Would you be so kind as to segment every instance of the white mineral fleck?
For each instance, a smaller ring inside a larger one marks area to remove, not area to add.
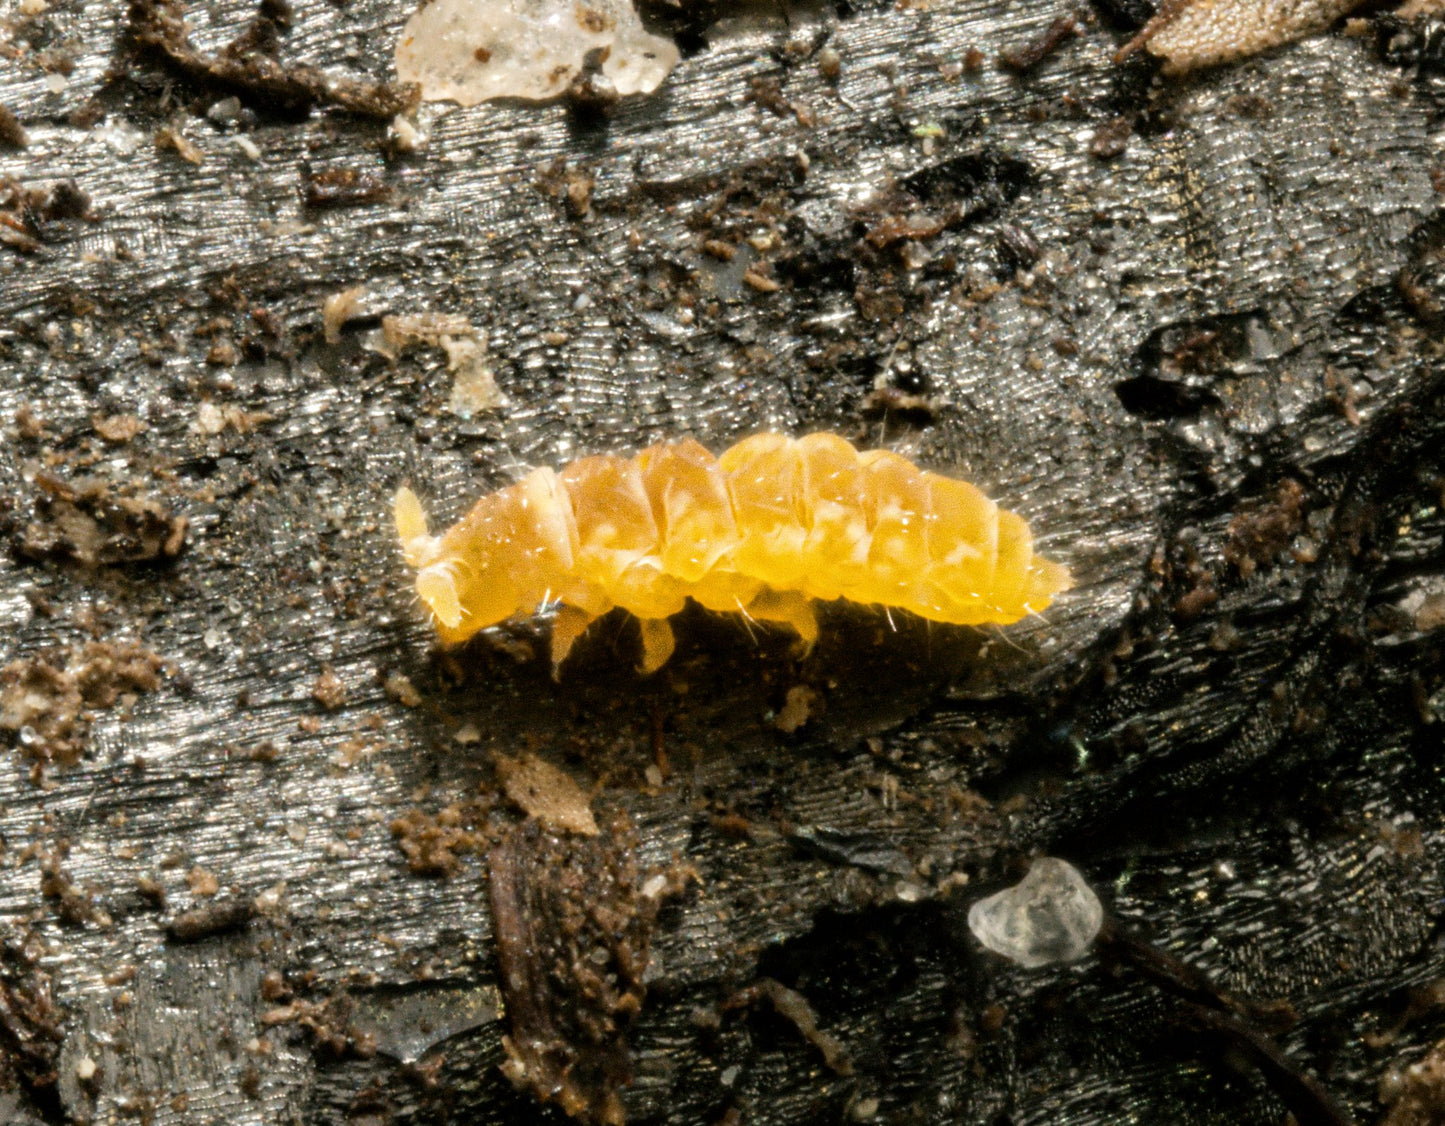
[[[650,34],[643,27],[630,0],[434,0],[412,16],[404,28],[394,56],[400,81],[419,83],[425,100],[451,100],[467,106],[498,97],[544,101],[563,94],[591,57],[619,96],[656,90],[680,57],[671,40]]]
[[[1086,953],[1102,925],[1103,911],[1098,898],[1075,868],[1060,859],[1046,857],[1037,859],[1021,883],[971,905],[967,921],[973,934],[985,947],[1031,968],[1076,960]]]

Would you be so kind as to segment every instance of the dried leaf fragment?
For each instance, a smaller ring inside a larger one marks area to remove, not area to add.
[[[595,836],[599,831],[586,794],[569,774],[534,755],[528,754],[519,759],[498,756],[495,766],[507,797],[522,810],[548,828],[588,836]]]
[[[1163,61],[1163,73],[1173,75],[1240,60],[1276,46],[1320,32],[1361,4],[1362,0],[1165,0],[1159,11],[1118,54],[1120,60],[1143,47]]]

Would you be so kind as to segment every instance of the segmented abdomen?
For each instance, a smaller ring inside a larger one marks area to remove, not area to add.
[[[778,434],[760,434],[737,444],[716,459],[693,440],[650,447],[634,458],[594,457],[575,462],[559,474],[577,528],[570,590],[555,591],[561,598],[595,614],[613,603],[646,618],[667,617],[689,596],[714,609],[743,609],[765,589],[823,600],[840,598],[901,608],[933,620],[964,624],[1006,623],[1042,609],[1070,583],[1066,568],[1034,554],[1030,532],[1021,517],[999,508],[973,486],[921,470],[900,456],[884,451],[859,452],[839,436],[821,433],[794,440]]]

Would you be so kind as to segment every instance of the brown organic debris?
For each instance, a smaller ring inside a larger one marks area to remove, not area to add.
[[[306,207],[317,209],[351,207],[389,201],[393,195],[391,186],[375,176],[356,168],[340,167],[320,170],[308,170],[304,172],[300,193]]]
[[[415,808],[392,820],[389,828],[413,874],[448,877],[459,867],[461,854],[477,854],[495,839],[486,824],[491,805],[483,800],[451,804],[432,815]]]
[[[1272,565],[1277,556],[1286,549],[1303,524],[1305,505],[1305,490],[1297,480],[1286,479],[1278,485],[1272,500],[1241,510],[1232,518],[1228,527],[1224,555],[1225,561],[1235,567],[1241,578],[1248,579],[1258,568]]]
[[[1135,114],[1127,113],[1113,117],[1097,126],[1090,140],[1090,154],[1098,160],[1112,160],[1122,155],[1126,150],[1135,125]]]
[[[107,923],[109,917],[97,907],[92,893],[75,885],[64,868],[64,862],[69,850],[69,842],[62,840],[52,849],[42,854],[40,861],[41,893],[44,898],[56,904],[58,917],[69,926],[80,927],[90,923]]]
[[[155,653],[134,642],[91,641],[77,648],[52,650],[12,662],[0,669],[0,729],[10,733],[22,751],[40,766],[50,763],[72,765],[81,758],[95,712],[121,706],[130,707],[140,695],[157,690],[166,663]]]
[[[323,301],[323,339],[332,345],[341,341],[341,329],[349,321],[365,314],[365,302],[370,296],[370,292],[365,286],[357,285],[330,294]]]
[[[346,703],[347,697],[346,686],[332,666],[325,665],[311,688],[311,698],[328,711],[338,709]]]
[[[167,936],[172,942],[183,943],[195,942],[221,934],[243,929],[254,917],[256,912],[252,900],[245,898],[228,898],[209,903],[195,909],[180,913],[168,922],[165,928]]]
[[[1020,46],[1003,50],[998,57],[999,66],[1020,75],[1028,73],[1054,53],[1063,43],[1079,34],[1078,21],[1074,15],[1066,14],[1055,19],[1043,33],[1033,40]]]
[[[564,158],[559,157],[539,169],[536,184],[537,190],[550,199],[565,202],[570,216],[576,219],[586,218],[592,212],[592,197],[596,181],[595,176],[585,169],[570,166]]]
[[[9,1087],[11,1077],[17,1078],[34,1100],[52,1110],[56,1121],[61,1117],[56,1089],[58,1059],[64,1039],[61,1013],[54,1003],[51,976],[40,967],[38,951],[7,942],[0,954],[0,1090]]]
[[[459,417],[470,418],[475,414],[505,406],[508,400],[498,387],[487,359],[487,336],[484,330],[474,327],[465,315],[427,312],[418,314],[383,317],[379,341],[372,341],[373,349],[395,361],[406,347],[415,344],[443,348],[448,358],[447,370],[453,375],[453,386],[447,409]]]
[[[195,166],[204,164],[204,155],[200,149],[183,134],[178,126],[164,126],[155,135],[155,147],[161,151],[173,151],[183,160]]]
[[[822,711],[823,699],[815,689],[805,685],[799,685],[788,688],[784,703],[773,720],[773,726],[786,734],[793,734],[806,725],[814,716]]]
[[[341,994],[318,1003],[299,999],[260,1014],[260,1023],[268,1028],[291,1023],[302,1028],[310,1035],[317,1050],[334,1059],[354,1058],[366,1060],[375,1056],[377,1049],[375,1034],[354,1024],[355,1004],[349,996]]]
[[[115,445],[123,445],[145,430],[145,424],[134,414],[116,414],[114,415],[96,415],[92,417],[92,426],[98,436],[105,442]]]
[[[508,1057],[501,1068],[511,1081],[544,1103],[555,1103],[570,1116],[593,1126],[621,1126],[625,1118],[618,1091],[631,1080],[631,1061],[624,1031],[642,1006],[650,939],[660,901],[679,883],[659,873],[641,883],[633,853],[630,825],[621,817],[595,837],[558,836],[532,820],[515,829],[490,855],[490,890],[502,988],[511,1031],[502,1041]]]
[[[26,186],[13,179],[0,179],[0,244],[24,254],[38,253],[47,240],[49,224],[64,220],[79,219],[94,221],[99,217],[92,211],[90,197],[71,179],[38,186]]]
[[[369,82],[330,75],[317,68],[302,64],[284,64],[273,56],[279,26],[264,14],[216,56],[203,54],[190,45],[184,20],[185,6],[175,0],[133,0],[130,9],[130,27],[134,43],[193,81],[230,91],[281,112],[302,112],[317,106],[331,106],[362,116],[388,119],[415,108],[420,96],[416,86]]]
[[[20,559],[38,562],[61,560],[93,566],[164,562],[177,557],[185,546],[188,520],[174,515],[158,500],[118,496],[105,483],[92,478],[68,482],[47,473],[38,473],[34,479],[38,490],[32,518],[21,527],[12,529],[12,552]]]

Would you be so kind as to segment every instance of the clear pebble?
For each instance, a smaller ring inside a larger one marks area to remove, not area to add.
[[[1103,909],[1097,897],[1074,866],[1056,858],[1044,857],[1035,861],[1027,876],[1018,884],[972,905],[967,919],[972,933],[986,948],[1031,968],[1076,960],[1087,952],[1102,925]]]

